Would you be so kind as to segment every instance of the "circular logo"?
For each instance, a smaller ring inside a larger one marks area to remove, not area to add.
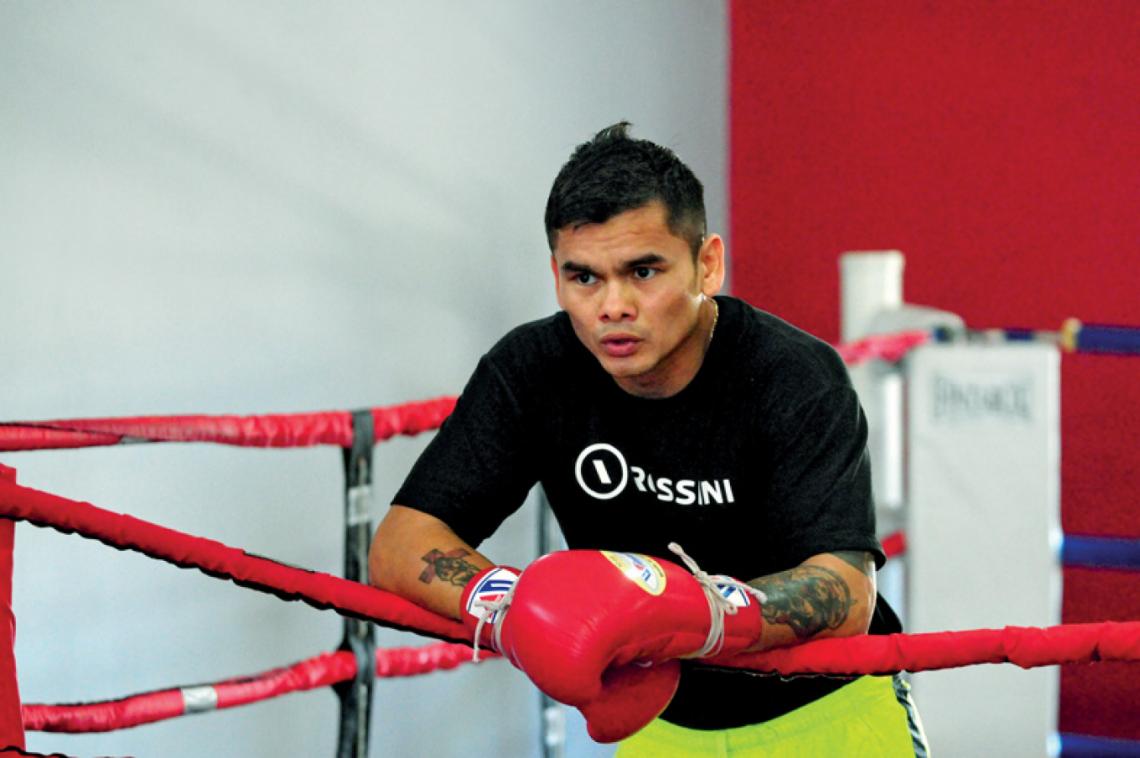
[[[654,559],[640,554],[603,551],[601,552],[623,575],[649,594],[656,596],[661,595],[666,586],[666,578],[664,570]]]
[[[596,499],[605,500],[615,497],[625,488],[628,480],[628,466],[622,454],[612,445],[605,443],[595,443],[585,448],[578,457],[575,466],[575,477],[584,491]]]

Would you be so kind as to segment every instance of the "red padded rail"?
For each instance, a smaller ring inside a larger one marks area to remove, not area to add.
[[[1058,625],[1046,628],[1009,626],[1004,628],[908,634],[874,635],[818,640],[791,647],[714,660],[717,665],[783,674],[809,673],[830,675],[879,674],[945,669],[985,663],[1010,663],[1026,668],[1051,665],[1105,661],[1140,661],[1140,621]]]
[[[25,704],[22,710],[27,731],[78,733],[114,731],[197,713],[236,707],[262,701],[290,693],[325,687],[353,679],[356,673],[356,659],[351,652],[343,650],[324,654],[287,666],[247,676],[209,684],[169,688],[106,701],[77,704]],[[437,643],[425,646],[376,650],[376,676],[381,678],[413,676],[456,667],[472,661],[472,649],[467,645],[451,643]]]
[[[186,534],[132,517],[99,508],[89,503],[72,500],[0,480],[0,516],[52,528],[65,533],[76,533],[119,549],[132,550],[184,568],[196,568],[214,577],[232,580],[239,585],[276,595],[287,600],[301,600],[317,608],[331,608],[342,614],[361,618],[394,628],[408,629],[432,636],[455,641],[470,641],[470,636],[461,623],[434,614],[397,595],[328,574],[289,566],[204,538]]]
[[[331,411],[284,414],[254,415],[186,415],[0,422],[0,452],[84,447],[153,442],[203,442],[252,447],[300,447],[321,445],[352,446],[351,412]],[[372,409],[376,442],[397,435],[414,435],[437,428],[454,408],[456,397],[442,397],[428,400]],[[898,361],[909,351],[930,340],[929,332],[909,331],[893,334],[872,336],[835,347],[848,365],[857,365],[872,359]]]
[[[353,441],[352,414],[347,411],[322,412],[244,416],[226,415],[199,415],[80,419],[4,422],[0,423],[0,451],[71,448],[152,442],[207,442],[237,446],[282,448],[327,445],[350,447]],[[456,397],[441,397],[428,400],[371,409],[376,442],[398,435],[414,435],[437,428],[454,408]]]
[[[134,550],[182,567],[195,567],[209,574],[290,600],[300,599],[317,608],[333,608],[343,614],[361,617],[381,624],[456,641],[470,640],[461,623],[439,616],[393,594],[329,575],[290,567],[203,538],[191,536],[130,517],[0,480],[0,515],[71,533],[76,532],[117,548]],[[1011,662],[1024,667],[1107,660],[1140,660],[1140,622],[1109,622],[1097,624],[1063,625],[1049,628],[1009,627],[1005,629],[857,637],[814,641],[796,647],[715,660],[715,664],[791,675],[799,673],[850,674],[929,670],[983,663]]]

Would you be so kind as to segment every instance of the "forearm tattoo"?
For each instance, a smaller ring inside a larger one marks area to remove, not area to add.
[[[797,639],[803,641],[823,631],[837,629],[845,622],[855,602],[846,583],[838,573],[822,566],[807,565],[754,580],[750,584],[765,593],[767,600],[762,606],[762,614],[766,623],[786,625],[791,628]]]
[[[457,548],[446,553],[434,548],[421,558],[427,565],[419,576],[419,580],[426,584],[431,582],[434,577],[457,586],[464,587],[479,571],[478,567],[463,559],[470,552],[462,548]]]

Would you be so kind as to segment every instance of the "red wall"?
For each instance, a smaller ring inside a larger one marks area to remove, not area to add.
[[[731,7],[731,239],[734,293],[827,339],[838,340],[838,255],[845,250],[900,249],[906,254],[905,299],[960,313],[972,327],[1017,326],[1056,330],[1069,315],[1088,322],[1140,324],[1140,67],[1137,63],[1140,4],[1132,0],[1064,2],[877,2],[733,0]],[[1063,525],[1071,533],[1140,537],[1140,359],[1081,355],[1063,359]],[[1063,670],[1061,730],[1140,739],[1140,665],[1099,664]],[[1063,620],[1140,619],[1140,574],[1067,571]]]

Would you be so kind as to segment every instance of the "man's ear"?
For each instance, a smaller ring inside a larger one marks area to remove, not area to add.
[[[556,300],[561,308],[561,295],[560,280],[561,272],[556,258],[552,251],[550,258],[551,272],[552,270]]]
[[[699,249],[697,259],[697,269],[700,292],[710,297],[718,293],[723,285],[725,277],[725,250],[723,240],[718,234],[710,234],[706,238]]]

